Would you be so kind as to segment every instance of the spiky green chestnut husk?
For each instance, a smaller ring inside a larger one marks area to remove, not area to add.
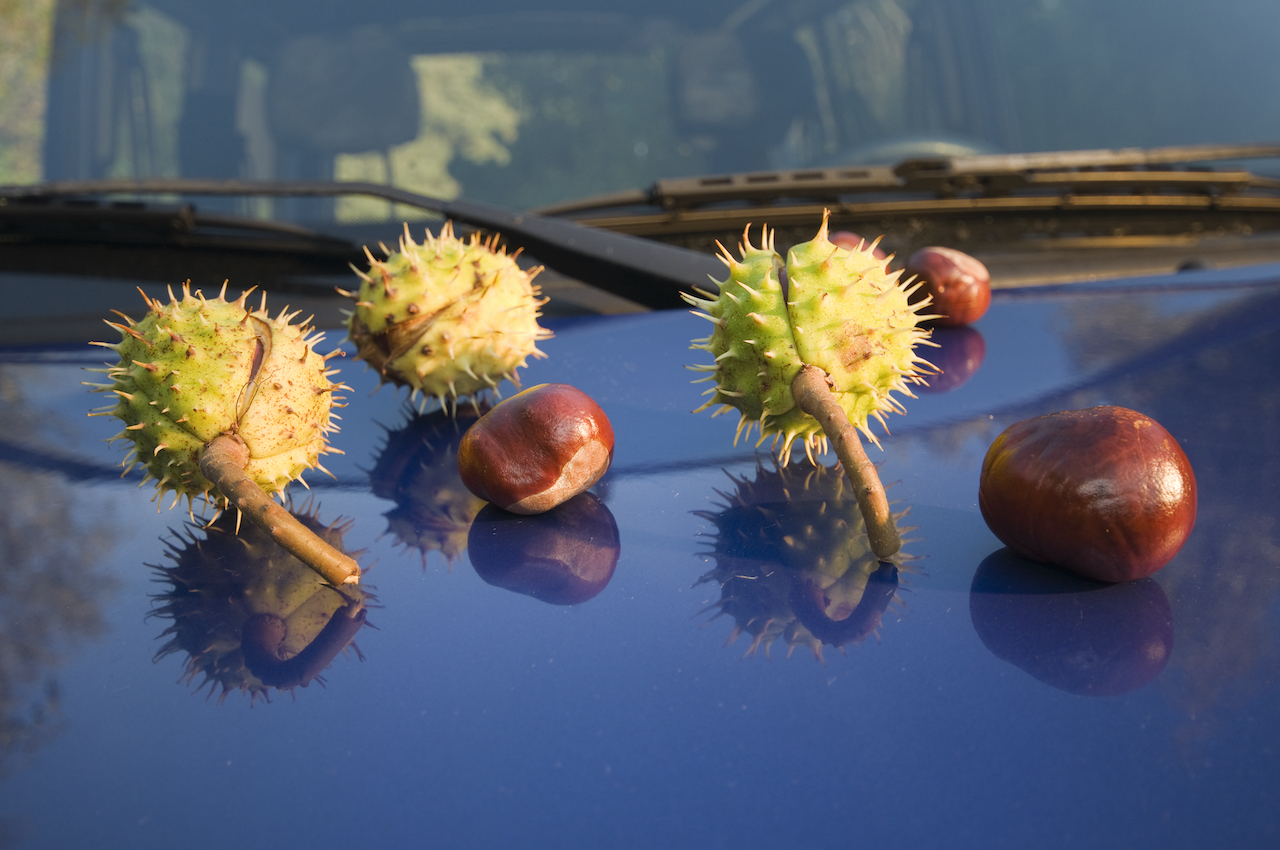
[[[780,273],[785,265],[773,246],[773,234],[764,227],[761,247],[754,246],[745,232],[738,261],[720,246],[729,274],[716,297],[683,296],[715,325],[709,338],[694,341],[693,348],[707,351],[716,359],[713,365],[691,367],[711,374],[701,380],[716,382],[700,411],[719,405],[718,413],[733,408],[741,414],[736,438],[758,427],[761,442],[771,436],[784,463],[794,442],[799,441],[809,455],[825,449],[825,437],[818,422],[799,408],[792,393],[792,382],[806,363],[824,370],[837,401],[855,427],[878,445],[867,424],[870,417],[885,425],[884,412],[906,412],[894,392],[914,398],[909,385],[921,383],[935,369],[913,351],[916,344],[926,342],[931,332],[919,327],[927,300],[912,304],[908,300],[917,287],[901,284],[898,276],[866,246],[852,251],[829,242],[826,213],[815,239],[790,249],[785,264],[787,285],[784,291]]]
[[[379,261],[366,249],[370,267],[367,272],[356,270],[362,281],[347,329],[360,357],[378,371],[383,381],[410,388],[412,394],[438,398],[443,408],[452,400],[496,389],[504,378],[519,386],[517,371],[531,357],[545,356],[536,345],[553,334],[538,325],[539,309],[544,302],[532,281],[541,267],[526,271],[504,250],[495,250],[496,238],[483,242],[476,233],[465,241],[455,238],[451,223],[446,222],[438,237],[427,231],[424,243],[414,243],[406,227],[398,249]]]
[[[120,314],[124,322],[107,322],[122,333],[119,344],[97,343],[115,351],[121,359],[104,371],[113,381],[94,388],[117,396],[116,404],[98,412],[119,417],[126,426],[114,439],[133,443],[124,466],[143,465],[147,478],[157,480],[159,497],[172,491],[175,500],[205,495],[225,508],[226,500],[200,472],[200,454],[208,442],[223,434],[236,434],[250,450],[245,474],[266,492],[279,492],[309,469],[320,468],[319,455],[329,451],[326,438],[335,429],[331,416],[336,391],[346,387],[332,382],[326,359],[314,350],[323,336],[305,324],[290,324],[295,315],[282,312],[273,319],[265,310],[265,295],[256,311],[245,305],[251,290],[233,302],[225,300],[226,284],[213,301],[184,284],[181,299],[172,295],[168,304],[142,294],[150,311],[138,322]]]

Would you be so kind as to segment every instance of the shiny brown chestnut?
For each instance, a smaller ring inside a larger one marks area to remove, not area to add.
[[[507,511],[526,515],[542,513],[564,502],[595,484],[609,467],[613,456],[614,434],[606,414],[593,399],[572,386],[551,383],[531,387],[501,402],[481,417],[464,434],[458,449],[458,468],[463,483],[472,493]]]
[[[980,478],[979,507],[992,532],[1013,551],[1027,558],[1059,566],[1084,576],[1111,583],[1146,577],[1160,569],[1177,553],[1193,528],[1196,512],[1196,484],[1189,461],[1178,443],[1160,424],[1140,413],[1121,407],[1105,406],[1042,415],[1014,424],[997,437],[985,456]]]
[[[932,296],[931,312],[942,316],[930,323],[942,327],[965,325],[975,322],[985,314],[991,301],[990,275],[985,265],[972,256],[951,248],[931,246],[920,249],[909,258],[904,270],[907,277],[914,276],[924,283],[912,300],[922,300],[926,294]]]

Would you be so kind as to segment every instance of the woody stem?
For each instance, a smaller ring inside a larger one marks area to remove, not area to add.
[[[818,421],[836,453],[846,474],[854,486],[858,504],[864,518],[872,550],[879,559],[884,560],[897,553],[901,547],[900,537],[889,510],[887,496],[875,467],[866,455],[856,430],[832,393],[827,374],[821,368],[806,364],[793,381],[792,394],[800,408]]]
[[[199,463],[201,472],[233,506],[270,535],[273,540],[308,565],[333,585],[358,584],[361,572],[356,562],[321,539],[275,501],[247,476],[245,469],[249,459],[249,451],[242,439],[233,434],[222,434],[209,442],[202,451]]]

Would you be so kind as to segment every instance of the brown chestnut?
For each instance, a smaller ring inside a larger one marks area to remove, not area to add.
[[[951,248],[931,246],[920,249],[909,258],[905,267],[905,275],[914,276],[925,284],[916,292],[912,301],[922,300],[926,294],[932,296],[931,312],[942,316],[931,323],[940,326],[953,326],[966,325],[976,321],[984,315],[991,301],[990,276],[985,265],[972,256]]]
[[[831,233],[828,240],[836,246],[850,250],[865,249],[869,248],[878,260],[888,260],[888,254],[877,245],[873,246],[870,240],[865,240],[857,233],[842,230]]]
[[[1196,515],[1196,484],[1189,461],[1180,446],[1162,426],[1142,414],[1122,407],[1102,406],[1084,410],[1064,411],[1017,422],[999,435],[988,450],[981,471],[979,494],[980,511],[993,533],[1013,551],[1032,560],[1053,564],[1099,581],[1120,582],[1148,576],[1164,566],[1182,546],[1191,531]]]
[[[599,480],[611,463],[615,439],[608,417],[594,400],[574,387],[563,384],[542,384],[525,390],[495,406],[476,421],[463,436],[458,449],[458,467],[463,484],[477,496],[505,510],[521,514],[543,513],[589,488]]]

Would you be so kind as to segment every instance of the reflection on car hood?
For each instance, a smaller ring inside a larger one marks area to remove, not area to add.
[[[6,577],[0,628],[17,651],[0,656],[8,680],[5,820],[36,846],[125,846],[263,844],[255,836],[325,846],[431,840],[446,846],[724,846],[877,844],[931,846],[943,835],[977,846],[1212,846],[1226,834],[1239,846],[1263,846],[1280,824],[1258,797],[1277,783],[1274,724],[1280,573],[1274,516],[1280,447],[1277,383],[1255,366],[1280,356],[1280,270],[1274,267],[1000,293],[976,325],[936,335],[948,379],[908,402],[877,458],[906,539],[905,558],[887,568],[858,560],[856,542],[827,520],[847,507],[827,470],[793,458],[784,479],[752,445],[733,445],[734,421],[689,413],[700,399],[687,371],[689,341],[705,332],[701,320],[680,311],[551,322],[556,334],[524,380],[572,383],[600,402],[616,430],[616,461],[578,521],[533,530],[495,563],[488,542],[471,538],[478,506],[454,488],[448,447],[455,434],[421,419],[358,363],[341,367],[352,398],[335,445],[346,453],[299,503],[366,565],[364,621],[353,644],[307,687],[261,659],[272,633],[244,589],[206,595],[234,618],[213,620],[183,595],[169,554],[208,537],[181,512],[158,511],[132,474],[121,479],[109,423],[83,416],[93,402],[80,384],[100,354],[84,348],[5,349],[1,366]],[[1201,494],[1196,529],[1175,559],[1140,588],[1064,585],[1042,566],[1010,564],[976,510],[977,471],[989,443],[1008,424],[1035,414],[1105,403],[1135,408],[1162,423],[1187,451]],[[254,698],[218,683],[193,694],[187,670],[217,646],[217,658],[280,675]],[[490,517],[473,534],[507,536]],[[67,818],[68,797],[95,802]],[[320,802],[336,782],[342,805]]]

